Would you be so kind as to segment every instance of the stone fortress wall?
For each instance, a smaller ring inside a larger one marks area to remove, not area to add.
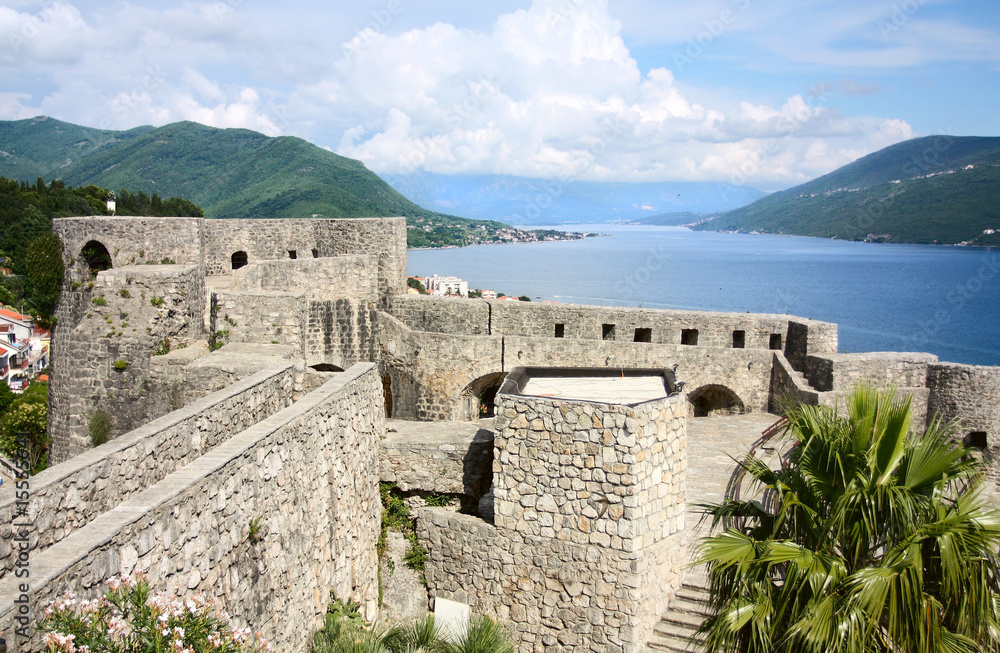
[[[66,461],[45,471],[31,518],[40,525],[29,547],[47,582],[31,586],[37,600],[80,582],[92,591],[101,576],[132,568],[163,572],[170,587],[199,587],[216,594],[249,625],[270,630],[285,651],[297,648],[322,609],[329,588],[363,601],[371,618],[378,472],[416,492],[459,492],[474,503],[484,489],[478,468],[492,460],[494,485],[507,475],[523,484],[523,465],[539,452],[510,461],[514,445],[543,431],[508,432],[522,401],[496,395],[507,372],[522,366],[674,369],[684,388],[652,423],[673,424],[688,417],[774,410],[786,396],[808,403],[831,405],[862,377],[913,392],[920,409],[959,422],[963,435],[994,453],[1000,431],[1000,368],[951,365],[925,354],[837,354],[837,325],[782,315],[692,312],[405,296],[405,219],[261,221],[104,217],[55,220],[68,269],[54,333],[50,412],[53,462]],[[418,525],[431,550],[427,573],[432,595],[459,600],[516,623],[525,650],[606,643],[613,650],[634,650],[648,634],[642,631],[669,598],[678,547],[648,548],[644,559],[607,558],[612,527],[591,524],[586,543],[533,531],[544,521],[583,519],[526,505],[521,490],[516,511],[538,513],[531,525],[496,510],[497,521],[428,509]],[[439,447],[386,434],[384,419],[480,423]],[[665,542],[684,495],[670,490],[676,501],[628,525],[623,533],[646,546],[662,531]],[[609,590],[596,577],[605,564],[634,580],[626,613],[605,603]],[[114,441],[91,451],[88,422],[98,408],[115,415]],[[566,477],[546,494],[560,507],[577,488],[561,456],[552,472]],[[256,392],[268,398],[221,433],[233,405]],[[274,538],[248,543],[247,524],[262,514]],[[165,459],[132,471],[123,461],[150,447]],[[684,487],[682,464],[659,478],[664,488]],[[301,619],[280,626],[284,600],[299,608]],[[10,574],[0,580],[0,596],[6,601],[16,587]],[[130,490],[98,500],[112,482]],[[512,559],[522,576],[516,589],[509,587]],[[95,266],[94,247],[104,249],[109,266]],[[495,495],[493,508],[505,510],[511,493]],[[683,431],[670,427],[675,447],[683,452]],[[226,345],[210,354],[205,339]],[[496,428],[477,418],[497,414]],[[583,620],[596,627],[560,628]],[[15,553],[0,550],[7,569]],[[545,572],[549,560],[563,575]],[[582,573],[594,581],[569,582]],[[641,437],[625,428],[620,438]]]
[[[682,394],[630,405],[519,396],[511,376],[504,384],[496,421],[494,525],[477,525],[465,516],[426,508],[419,521],[421,538],[431,543],[427,577],[429,589],[435,596],[469,604],[478,611],[495,614],[514,626],[523,651],[578,651],[611,652],[640,651],[679,583],[687,557],[681,537],[684,528],[685,416],[687,411]]]
[[[27,550],[32,555],[37,555],[110,510],[200,457],[233,435],[280,411],[292,403],[294,364],[282,362],[144,425],[118,438],[47,469],[32,478],[27,512],[33,523]],[[0,580],[8,575],[15,565],[20,550],[11,547],[12,525],[18,518],[18,503],[12,494],[0,503]]]
[[[355,365],[296,402],[290,403],[291,364],[279,365],[34,477],[26,531],[36,544],[25,560],[28,576],[7,572],[0,580],[0,627],[11,651],[29,651],[29,644],[15,634],[22,595],[32,629],[49,601],[72,589],[81,599],[103,594],[103,580],[114,574],[146,572],[156,590],[181,593],[199,590],[218,597],[237,625],[265,632],[278,651],[301,651],[306,635],[322,625],[330,591],[360,601],[366,614],[376,615],[378,594],[376,550],[381,509],[377,485],[377,445],[385,430],[378,376],[373,363]],[[73,528],[39,522],[65,515]]]
[[[199,218],[161,218],[93,217],[55,220],[53,230],[63,241],[67,274],[56,316],[58,326],[53,335],[53,350],[67,353],[53,358],[50,392],[51,459],[58,463],[86,450],[90,444],[89,421],[97,410],[106,410],[116,416],[115,433],[122,434],[177,407],[178,388],[160,382],[152,355],[163,347],[164,338],[176,344],[218,335],[218,341],[289,345],[311,365],[331,365],[341,369],[372,358],[373,311],[405,286],[405,220],[401,218],[342,220],[206,220]],[[86,251],[101,250],[108,262],[97,267]],[[220,282],[218,290],[205,282],[214,278]],[[263,359],[257,370],[270,364]]]

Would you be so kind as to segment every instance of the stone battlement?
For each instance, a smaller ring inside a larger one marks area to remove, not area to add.
[[[107,575],[144,569],[166,589],[201,589],[216,595],[241,624],[264,630],[281,651],[301,650],[310,629],[318,627],[329,591],[361,601],[369,618],[377,617],[375,543],[380,523],[377,480],[393,481],[413,495],[446,492],[478,516],[428,509],[419,511],[418,532],[429,553],[427,575],[430,597],[458,601],[513,623],[522,651],[639,651],[680,581],[685,548],[687,420],[777,410],[784,399],[831,406],[859,380],[897,386],[914,397],[918,415],[957,420],[962,436],[1000,460],[1000,368],[953,365],[926,354],[838,354],[837,325],[785,315],[699,312],[406,296],[406,227],[404,219],[282,220],[98,217],[54,219],[67,269],[53,333],[49,423],[53,466],[33,479],[27,540],[33,610],[68,588],[92,596]],[[529,396],[503,385],[515,368],[592,368],[624,378],[640,367],[669,375],[665,396],[637,402]],[[6,544],[15,507],[0,501],[0,628],[7,630],[13,617],[17,552]],[[113,415],[112,441],[94,449],[89,426],[98,410]],[[25,644],[8,637],[11,652]]]

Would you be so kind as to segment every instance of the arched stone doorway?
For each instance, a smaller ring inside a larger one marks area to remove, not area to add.
[[[465,388],[461,394],[458,416],[459,421],[473,421],[477,419],[490,418],[495,417],[495,409],[496,395],[506,376],[506,372],[496,372],[479,377]]]
[[[248,263],[248,256],[247,252],[241,250],[233,253],[231,256],[231,269],[236,270],[246,266]]]
[[[314,371],[320,372],[334,372],[338,373],[344,371],[344,369],[338,366],[331,364],[321,363],[310,366]]]
[[[690,393],[688,399],[694,417],[703,417],[742,414],[746,412],[745,404],[733,390],[721,385],[706,385]]]
[[[107,270],[113,267],[111,255],[106,247],[100,241],[92,240],[86,243],[81,250],[80,257],[87,265],[92,276],[96,276],[99,272]]]

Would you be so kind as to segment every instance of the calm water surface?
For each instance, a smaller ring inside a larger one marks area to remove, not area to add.
[[[567,242],[485,246],[408,252],[410,275],[453,275],[469,280],[470,286],[566,303],[745,312],[784,313],[839,323],[840,351],[928,351],[947,361],[1000,366],[1000,249],[854,243],[801,237],[709,233],[669,227],[582,225],[579,230],[606,232],[606,237]]]

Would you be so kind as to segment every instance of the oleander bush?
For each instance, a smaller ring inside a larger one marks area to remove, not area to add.
[[[199,593],[184,599],[161,592],[153,595],[146,577],[142,574],[108,578],[106,596],[90,600],[79,600],[71,593],[65,594],[46,607],[40,626],[44,643],[50,653],[198,653],[206,651],[222,653],[265,653],[270,651],[270,644],[258,633],[232,627],[228,615],[217,610],[214,599]]]

